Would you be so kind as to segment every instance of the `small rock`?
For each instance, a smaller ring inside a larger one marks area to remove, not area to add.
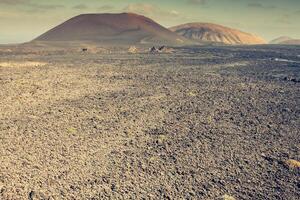
[[[157,143],[160,145],[164,144],[167,139],[167,136],[163,135],[158,135]]]
[[[111,189],[112,191],[116,191],[116,184],[112,183],[111,185]]]
[[[128,50],[129,53],[137,53],[138,51],[138,50],[135,46],[131,46]]]
[[[35,195],[35,192],[34,191],[30,191],[29,194],[29,200],[33,200]]]
[[[290,159],[286,161],[285,162],[285,163],[287,166],[288,167],[291,169],[299,169],[300,167],[300,162],[296,160]]]
[[[221,197],[217,199],[219,200],[234,200],[236,199],[232,196],[226,194]]]

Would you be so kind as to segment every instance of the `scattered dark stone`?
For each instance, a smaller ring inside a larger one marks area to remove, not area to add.
[[[165,48],[165,46],[162,46],[158,48],[159,51],[163,51]]]
[[[111,184],[111,190],[114,191],[116,190],[116,186],[113,182],[113,184]]]
[[[34,200],[35,192],[34,191],[30,191],[29,194],[29,198],[28,196],[29,200]]]
[[[156,47],[151,47],[153,48],[150,48],[149,52],[152,53],[156,53],[157,51]]]

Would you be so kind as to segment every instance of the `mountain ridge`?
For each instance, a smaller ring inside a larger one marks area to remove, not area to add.
[[[203,41],[217,43],[228,44],[232,45],[239,44],[266,44],[266,41],[260,37],[253,34],[248,33],[235,29],[227,27],[222,25],[210,23],[195,22],[191,23],[188,23],[168,28],[172,31],[187,38],[199,41]]]
[[[300,39],[295,39],[288,36],[282,36],[280,37],[279,37],[275,39],[270,41],[269,44],[281,44],[285,45],[283,44],[290,45],[300,45]]]

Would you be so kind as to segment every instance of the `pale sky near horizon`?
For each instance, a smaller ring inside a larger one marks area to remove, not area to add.
[[[74,16],[85,13],[109,13],[132,12],[144,15],[151,18],[162,25],[168,27],[190,22],[206,22],[215,23],[259,35],[268,41],[281,36],[288,36],[300,39],[300,0],[150,0],[50,0],[0,0],[0,44],[27,42],[31,40],[57,25]]]

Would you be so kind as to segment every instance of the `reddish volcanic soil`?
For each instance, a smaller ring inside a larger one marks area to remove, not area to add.
[[[65,22],[40,36],[33,41],[42,41],[46,42],[57,41],[91,41],[91,42],[117,45],[124,44],[143,44],[147,43],[156,44],[163,44],[182,45],[188,43],[189,40],[167,29],[150,19],[140,15],[128,13],[124,13],[120,14],[85,14],[77,16]]]

